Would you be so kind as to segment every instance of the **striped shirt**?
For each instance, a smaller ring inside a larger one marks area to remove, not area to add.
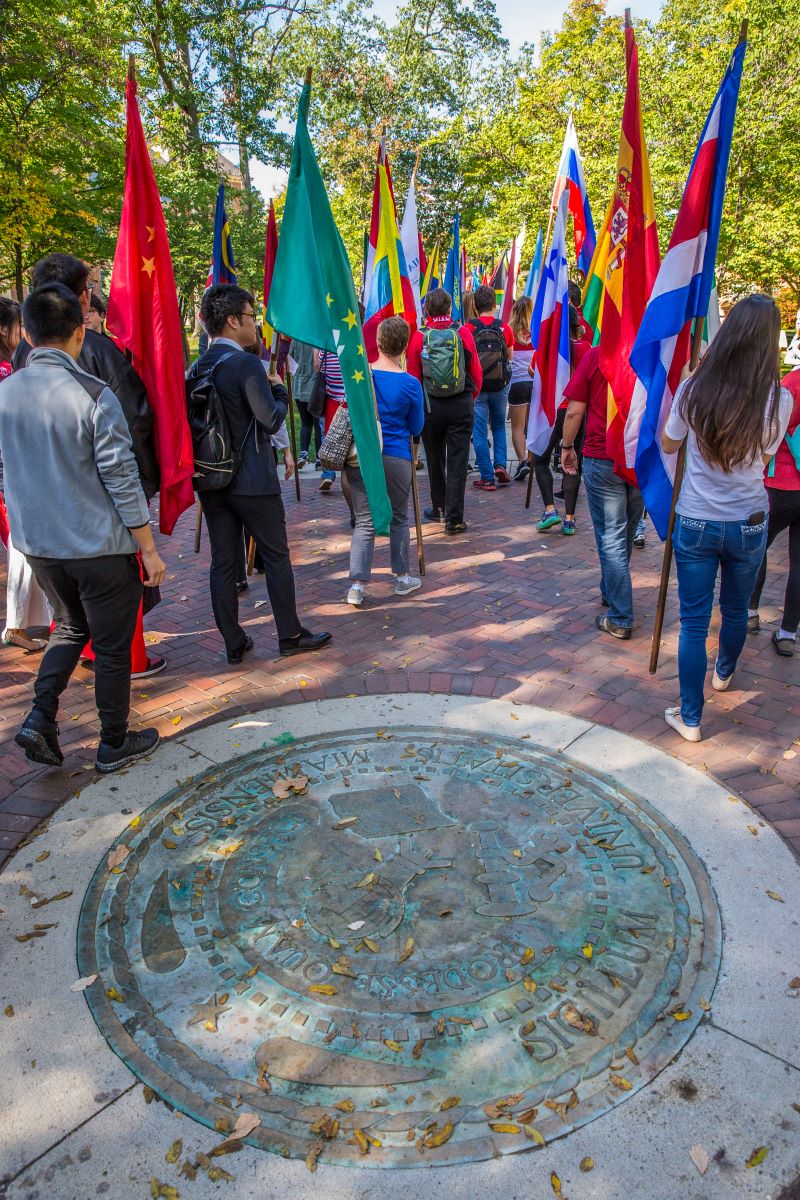
[[[345,390],[340,361],[337,354],[323,350],[320,354],[320,370],[324,373],[326,382],[326,396],[331,400],[335,401],[337,405],[345,401]]]

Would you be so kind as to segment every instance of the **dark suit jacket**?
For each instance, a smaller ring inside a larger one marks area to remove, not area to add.
[[[88,328],[78,363],[83,370],[106,383],[120,402],[132,440],[132,446],[143,490],[148,501],[158,492],[160,484],[160,470],[155,451],[153,423],[153,414],[149,406],[145,387],[137,372],[113,340]],[[23,338],[15,352],[13,366],[15,371],[25,366],[31,347]]]
[[[197,370],[206,370],[226,355],[231,355],[220,367],[215,377],[217,390],[226,411],[234,447],[243,450],[238,470],[232,483],[218,494],[247,496],[279,494],[281,489],[270,439],[285,421],[288,405],[288,395],[283,385],[270,386],[261,358],[242,350],[236,350],[226,341],[216,341],[197,361],[190,370],[190,375]]]

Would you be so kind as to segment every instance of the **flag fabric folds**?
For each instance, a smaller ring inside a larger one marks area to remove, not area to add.
[[[429,259],[428,259],[421,287],[421,300],[424,300],[427,293],[440,287],[441,283],[441,276],[440,257],[441,253],[440,242],[437,241]]]
[[[538,288],[538,284],[542,269],[543,255],[543,231],[540,225],[538,232],[533,258],[526,282],[524,293],[525,297],[535,298]]]
[[[228,219],[225,207],[224,184],[220,184],[218,190],[215,213],[212,252],[211,285],[236,285],[237,279],[233,248]]]
[[[307,126],[311,84],[306,83],[301,94],[280,238],[267,311],[268,321],[283,334],[337,354],[341,363],[347,406],[374,526],[378,534],[387,534],[392,514],[385,483],[374,398],[350,261],[334,220]]]
[[[127,131],[125,188],[108,305],[108,327],[115,340],[132,356],[133,365],[145,384],[154,418],[156,451],[161,471],[160,504],[160,532],[171,535],[181,513],[194,504],[192,477],[194,470],[193,446],[186,413],[183,361],[183,336],[169,243],[160,197],[138,109],[136,80],[128,77],[126,88]]]
[[[648,511],[662,540],[666,537],[670,515],[676,457],[663,452],[660,439],[683,371],[690,359],[692,330],[696,319],[709,319],[718,326],[718,310],[709,314],[710,301],[715,294],[715,266],[731,143],[746,46],[744,42],[736,47],[707,118],[692,164],[670,241],[629,359],[637,379],[625,430],[625,447],[628,466],[634,466]]]
[[[273,201],[270,199],[265,242],[263,289],[264,319],[262,323],[262,357],[268,357],[270,350],[274,330],[267,320],[266,316],[278,247],[278,233]]]
[[[400,238],[408,272],[408,276],[413,296],[418,325],[422,320],[420,289],[420,277],[422,266],[422,245],[418,229],[416,197],[415,190],[415,176],[413,173],[401,225]]]
[[[377,152],[376,167],[373,189],[373,195],[370,224],[365,243],[366,252],[364,278],[363,299],[365,304],[370,291],[375,264],[381,217],[381,201],[380,178],[379,170],[381,166],[385,167],[387,178],[392,199],[395,223],[397,222],[397,217],[391,173],[386,152],[386,138],[384,133],[380,140]]]
[[[590,267],[596,244],[596,238],[573,118],[570,114],[565,136],[552,199],[552,207],[555,212],[562,193],[567,190],[569,197],[569,210],[573,218],[574,242],[575,253],[579,269],[586,275]]]
[[[567,196],[563,193],[557,209],[550,252],[542,273],[531,323],[531,337],[534,350],[534,373],[526,441],[527,449],[538,456],[546,450],[555,422],[555,415],[570,377],[570,360],[568,274],[565,234],[567,210]]]
[[[364,337],[369,361],[374,361],[378,353],[376,340],[377,328],[384,318],[396,315],[403,317],[413,330],[416,326],[416,306],[405,258],[396,223],[396,213],[386,164],[379,163],[377,173],[380,195],[379,222],[373,269],[365,297]]]
[[[508,273],[500,308],[500,319],[507,323],[510,318],[515,296],[521,257],[525,236],[524,226],[518,237],[513,239],[510,253]]]
[[[456,213],[453,221],[451,246],[448,255],[442,288],[450,294],[452,301],[452,320],[458,322],[462,321],[463,307],[462,278],[462,261],[460,235],[460,214]]]
[[[607,432],[607,453],[620,477],[635,483],[634,472],[626,467],[623,435],[636,378],[628,360],[658,271],[660,259],[652,185],[642,123],[639,89],[638,52],[633,29],[629,26],[625,28],[627,81],[614,193],[601,229],[584,291],[583,316],[594,332],[594,342],[600,344],[600,367],[609,385]]]

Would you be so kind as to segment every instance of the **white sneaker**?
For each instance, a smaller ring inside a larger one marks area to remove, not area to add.
[[[728,677],[723,679],[717,674],[716,662],[712,678],[712,686],[715,691],[722,692],[728,690],[732,683],[734,675],[734,672]]]
[[[679,706],[667,708],[664,713],[664,718],[667,724],[682,736],[686,740],[690,742],[699,742],[702,738],[700,726],[689,726],[685,724],[681,717],[681,711]]]
[[[352,606],[357,607],[361,607],[363,603],[365,594],[363,587],[359,584],[353,584],[350,588],[347,597],[347,603]]]
[[[399,576],[396,578],[395,591],[395,595],[402,596],[410,594],[421,587],[421,579],[408,575],[406,576]]]

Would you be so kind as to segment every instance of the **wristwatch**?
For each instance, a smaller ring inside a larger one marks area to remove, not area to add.
[[[574,443],[570,444],[562,443],[562,451],[565,450],[570,450],[574,448]]]

